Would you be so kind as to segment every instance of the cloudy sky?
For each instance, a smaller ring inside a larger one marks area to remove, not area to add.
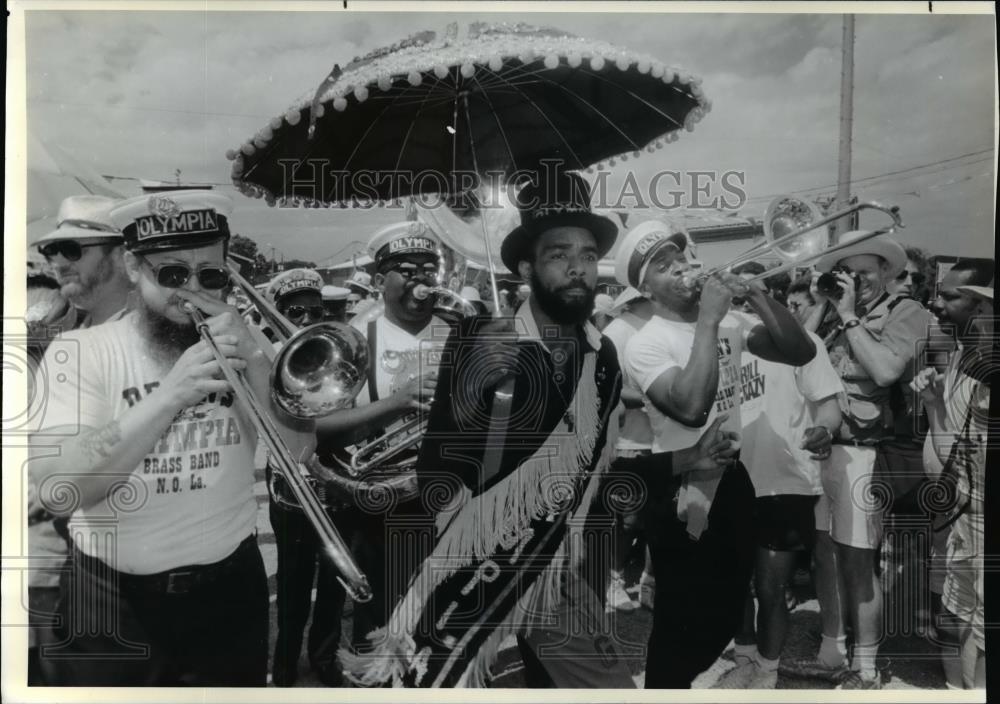
[[[88,12],[32,11],[26,15],[28,125],[42,144],[54,145],[105,175],[171,180],[178,168],[184,181],[218,183],[236,199],[235,229],[286,254],[326,263],[347,257],[376,227],[397,218],[398,212],[295,211],[269,208],[261,201],[247,199],[228,186],[230,164],[224,156],[300,96],[312,92],[332,66],[422,29],[442,30],[448,22],[523,20],[613,42],[700,75],[714,110],[681,140],[627,165],[643,174],[661,169],[743,171],[750,199],[741,214],[760,215],[773,195],[812,188],[810,195],[832,195],[836,181],[842,20],[840,15],[578,14],[511,15],[343,12]],[[857,16],[853,173],[857,196],[899,204],[907,226],[902,239],[937,253],[992,256],[996,79],[992,16]],[[126,193],[138,192],[136,181],[115,182]]]

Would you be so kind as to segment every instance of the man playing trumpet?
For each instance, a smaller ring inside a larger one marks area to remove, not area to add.
[[[119,320],[65,335],[63,344],[50,346],[43,361],[55,382],[44,390],[44,420],[31,440],[34,457],[30,467],[42,503],[55,515],[70,515],[69,529],[74,545],[60,583],[58,643],[41,657],[51,684],[83,686],[264,686],[267,672],[268,596],[266,573],[256,541],[257,506],[252,486],[257,433],[221,373],[221,364],[192,321],[188,306],[198,309],[229,366],[242,373],[258,399],[270,399],[270,344],[249,331],[238,312],[224,303],[230,200],[206,191],[178,191],[165,196],[144,196],[121,202],[110,215],[124,234],[126,271],[137,292],[137,309]],[[312,423],[296,424],[271,407],[279,432],[297,458],[309,456],[314,446]]]
[[[616,257],[616,276],[621,283],[633,286],[653,301],[654,317],[628,341],[625,366],[643,391],[653,431],[653,452],[674,451],[695,444],[707,424],[728,413],[724,428],[739,433],[741,392],[740,363],[743,348],[764,359],[799,366],[812,360],[816,348],[798,321],[785,309],[758,289],[751,289],[732,273],[720,273],[708,279],[701,290],[690,285],[692,270],[685,254],[687,239],[661,222],[651,221],[635,226],[625,237]],[[655,573],[670,576],[658,584],[654,605],[654,622],[647,653],[646,688],[689,688],[693,679],[715,661],[739,627],[752,570],[754,551],[754,491],[744,466],[739,461],[724,471],[685,478],[674,501],[652,502],[652,509],[660,514],[646,523],[662,527],[648,536]],[[759,321],[729,310],[733,296],[744,297],[759,317]]]
[[[437,382],[438,348],[445,342],[448,324],[435,315],[434,296],[419,297],[418,286],[436,286],[439,266],[438,245],[424,224],[410,221],[389,225],[374,234],[368,245],[375,267],[374,283],[384,302],[384,314],[378,317],[364,316],[351,322],[368,340],[367,382],[356,397],[354,407],[335,412],[318,423],[320,457],[328,467],[335,461],[329,455],[345,446],[360,447],[372,439],[388,434],[403,439],[398,433],[404,424],[418,419],[417,414],[428,409]],[[354,646],[367,648],[366,634],[385,624],[407,572],[399,563],[387,564],[390,559],[386,551],[386,516],[395,504],[410,497],[396,495],[390,486],[387,495],[378,494],[369,501],[359,495],[352,551],[369,580],[374,595],[370,602],[354,605]],[[405,468],[405,464],[416,458],[417,445],[388,459],[386,464]]]

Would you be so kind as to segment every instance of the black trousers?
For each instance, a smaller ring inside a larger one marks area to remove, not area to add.
[[[345,591],[337,579],[337,571],[330,560],[320,554],[321,545],[314,528],[303,512],[284,508],[272,501],[269,506],[269,517],[275,536],[277,548],[276,600],[278,630],[274,655],[276,666],[283,666],[286,671],[293,671],[300,657],[305,626],[312,611],[312,622],[308,633],[307,653],[311,667],[315,670],[328,666],[334,661],[340,643],[342,616],[345,599]],[[351,525],[344,515],[334,515],[334,523],[346,541],[350,538],[343,535],[345,526]],[[316,588],[315,606],[311,595],[315,576]]]
[[[737,464],[724,473],[710,511],[708,528],[696,542],[676,516],[676,498],[663,487],[652,495],[645,522],[652,560],[657,577],[652,628],[648,643],[645,687],[685,689],[720,656],[740,627],[754,562],[754,490],[743,464]],[[675,490],[680,485],[672,483],[669,490]]]
[[[197,567],[173,583],[157,577],[135,576],[117,572],[101,561],[73,549],[61,578],[54,644],[41,649],[40,662],[46,684],[53,686],[262,687],[266,685],[269,601],[265,568],[255,538],[250,537],[230,556],[212,567],[211,576],[192,584],[189,575],[201,572]]]

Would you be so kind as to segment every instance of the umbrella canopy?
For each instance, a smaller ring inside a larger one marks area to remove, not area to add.
[[[27,136],[27,217],[28,233],[27,240],[29,244],[56,227],[55,219],[60,205],[65,198],[75,195],[91,194],[119,198],[127,197],[91,167],[71,156],[56,145],[43,143],[30,131]]]
[[[334,69],[313,95],[303,97],[236,150],[229,150],[234,184],[249,196],[314,206],[391,200],[419,193],[459,193],[477,185],[476,177],[492,173],[517,183],[519,171],[537,169],[544,160],[557,160],[566,169],[584,169],[611,157],[627,158],[675,139],[680,128],[691,130],[710,108],[697,78],[654,59],[599,41],[577,38],[557,30],[475,23],[461,39],[455,24],[442,36],[427,31]]]

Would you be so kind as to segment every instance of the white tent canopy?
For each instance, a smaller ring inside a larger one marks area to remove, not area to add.
[[[368,255],[363,255],[353,259],[333,265],[316,268],[326,271],[336,271],[358,267],[363,267],[372,263],[372,258]]]

